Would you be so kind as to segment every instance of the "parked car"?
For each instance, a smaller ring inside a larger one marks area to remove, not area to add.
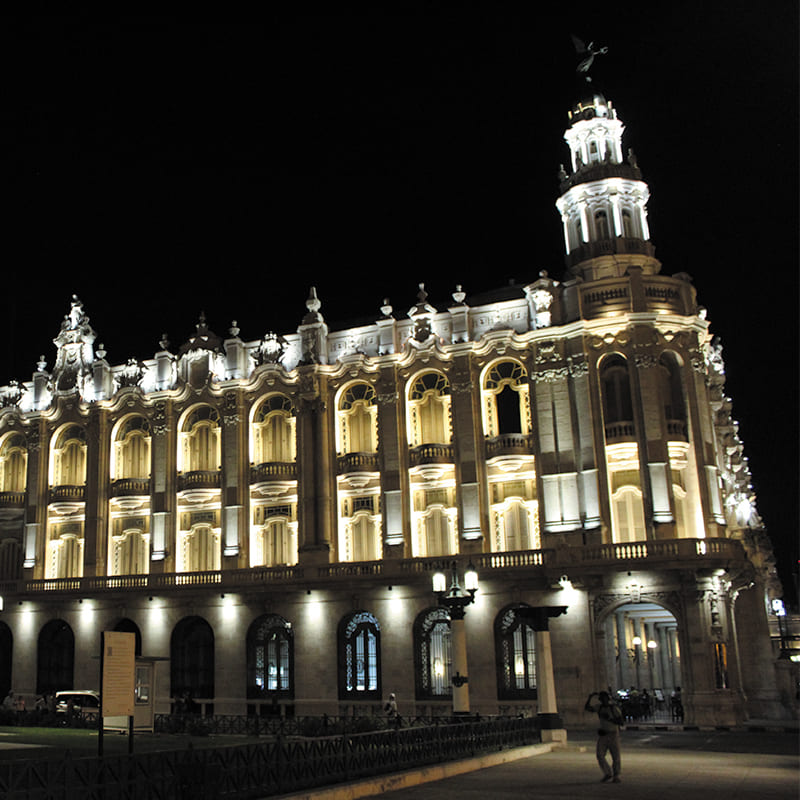
[[[98,718],[100,711],[100,693],[92,690],[68,690],[56,692],[56,715],[62,718],[66,725],[71,703],[73,719],[94,720]]]

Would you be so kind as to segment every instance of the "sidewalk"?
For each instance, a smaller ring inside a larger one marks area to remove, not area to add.
[[[391,792],[391,800],[438,800],[442,799],[477,800],[555,799],[562,800],[590,800],[610,794],[642,800],[682,800],[723,798],[727,800],[785,800],[799,797],[800,784],[796,737],[793,733],[702,732],[650,732],[641,730],[623,734],[623,767],[621,784],[600,784],[601,773],[594,756],[594,737],[589,731],[570,732],[570,740],[564,748],[541,745],[506,751],[475,759],[430,767],[282,797],[286,800],[353,800]]]

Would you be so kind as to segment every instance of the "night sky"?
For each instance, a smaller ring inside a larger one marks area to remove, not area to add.
[[[316,286],[328,324],[377,319],[385,296],[401,317],[415,302],[418,282],[425,282],[431,304],[444,310],[457,283],[470,295],[513,281],[524,285],[544,270],[563,278],[563,239],[557,210],[557,168],[569,158],[562,136],[578,88],[571,34],[610,49],[591,70],[595,84],[616,106],[651,192],[649,223],[663,273],[689,272],[724,348],[728,383],[762,515],[775,544],[787,600],[798,599],[791,575],[798,558],[798,256],[798,23],[795,3],[594,3],[594,11],[553,14],[434,12],[392,15],[383,11],[321,15],[273,14],[251,24],[180,22],[170,18],[134,17],[103,21],[56,17],[4,21],[0,29],[0,166],[1,256],[0,384],[29,379],[41,352],[52,367],[55,336],[73,293],[78,293],[112,364],[152,357],[165,331],[174,351],[190,336],[201,311],[220,336],[237,320],[244,340],[297,329],[311,284]]]

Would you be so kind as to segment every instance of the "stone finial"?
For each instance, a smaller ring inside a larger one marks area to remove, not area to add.
[[[385,317],[390,317],[394,308],[391,305],[388,297],[383,299],[383,304],[380,309]]]
[[[463,304],[466,296],[465,292],[462,291],[462,285],[456,285],[456,291],[452,293],[452,297],[456,304],[460,305]]]

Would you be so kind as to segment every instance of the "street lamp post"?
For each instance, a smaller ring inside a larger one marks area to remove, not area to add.
[[[446,575],[442,572],[436,572],[433,576],[433,590],[437,595],[439,605],[446,608],[449,612],[451,628],[452,663],[453,671],[452,679],[453,709],[454,715],[470,713],[465,624],[465,608],[474,602],[474,597],[478,587],[477,573],[470,562],[464,576],[464,588],[459,584],[456,561],[452,561],[451,574],[450,585],[448,589]]]

